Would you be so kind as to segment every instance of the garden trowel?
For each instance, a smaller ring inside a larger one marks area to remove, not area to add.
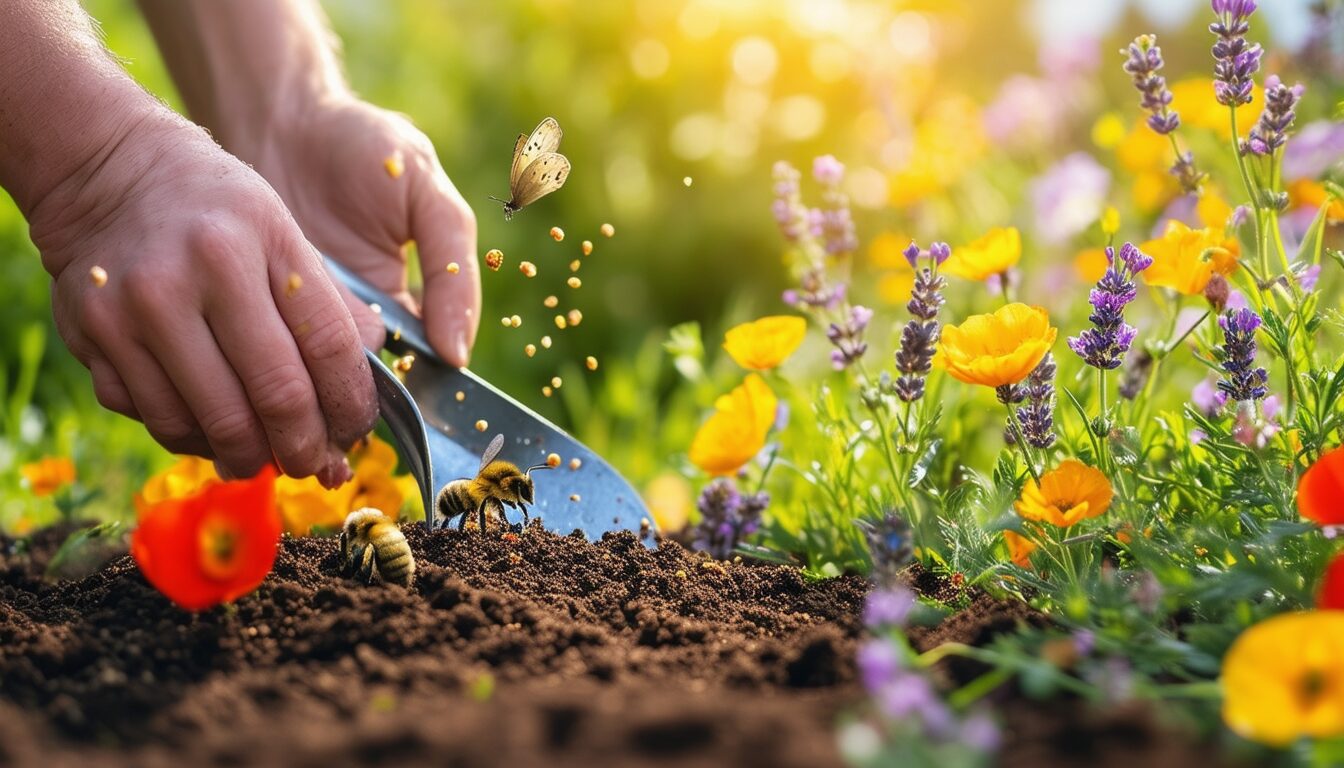
[[[446,364],[431,350],[421,321],[400,304],[328,257],[327,269],[362,301],[377,307],[387,332],[387,348],[395,354],[415,356],[402,382],[371,350],[368,354],[379,396],[380,410],[421,490],[429,528],[456,522],[441,519],[433,503],[439,490],[454,479],[475,477],[480,467],[482,452],[497,433],[506,437],[499,458],[524,468],[546,464],[549,453],[559,454],[562,463],[555,469],[534,471],[535,503],[530,510],[546,529],[565,536],[577,530],[592,540],[609,531],[632,530],[652,545],[652,517],[637,492],[603,459],[568,434],[469,371]],[[517,523],[521,513],[509,509],[510,521]]]

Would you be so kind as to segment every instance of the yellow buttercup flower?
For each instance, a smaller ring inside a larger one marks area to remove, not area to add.
[[[723,347],[734,360],[744,368],[761,371],[775,368],[794,352],[802,342],[806,332],[806,320],[797,316],[770,316],[736,326],[726,333]]]
[[[372,436],[347,454],[354,475],[351,480],[336,489],[326,489],[313,477],[298,479],[285,476],[277,478],[275,485],[276,499],[286,531],[294,535],[307,535],[314,527],[337,529],[352,511],[367,507],[377,508],[391,518],[397,518],[407,500],[419,502],[419,491],[411,475],[395,475],[397,456],[390,444]]]
[[[1196,214],[1200,222],[1204,227],[1218,231],[1226,231],[1233,209],[1217,191],[1207,187],[1197,202],[1196,209]]]
[[[1073,263],[1075,271],[1083,283],[1090,284],[1098,282],[1104,275],[1109,266],[1109,262],[1104,248],[1088,248],[1076,253]]]
[[[1321,182],[1307,179],[1303,179],[1290,183],[1287,189],[1293,206],[1319,209],[1324,206],[1329,198],[1329,193]],[[1344,221],[1344,199],[1335,198],[1326,209],[1326,217],[1328,221],[1335,222]]]
[[[170,499],[179,499],[194,495],[204,486],[221,481],[211,461],[196,456],[180,456],[172,466],[150,477],[144,484],[134,500],[138,512],[148,507]]]
[[[1172,83],[1170,87],[1173,97],[1173,106],[1180,114],[1182,126],[1189,128],[1200,128],[1212,131],[1225,142],[1231,139],[1231,131],[1228,107],[1217,102],[1213,80],[1207,77],[1191,77]],[[1251,103],[1236,107],[1239,131],[1243,138],[1247,136],[1263,106],[1263,89],[1257,85],[1253,87]],[[1164,136],[1159,137],[1169,148],[1170,140]]]
[[[1043,474],[1038,485],[1035,479],[1028,479],[1021,496],[1014,506],[1019,515],[1025,519],[1047,523],[1064,528],[1071,526],[1082,520],[1100,516],[1109,508],[1113,495],[1113,490],[1108,478],[1100,471],[1071,458],[1064,461],[1055,469]]]
[[[978,281],[1003,273],[1019,262],[1022,250],[1020,232],[1014,227],[992,228],[986,234],[969,244],[953,249],[953,253],[939,269],[943,273]]]
[[[1120,212],[1113,206],[1107,206],[1104,211],[1100,219],[1100,226],[1103,233],[1109,236],[1113,236],[1119,231],[1121,223]]]
[[[934,363],[945,368],[951,376],[963,382],[994,387],[1021,382],[1035,368],[1049,351],[1057,338],[1057,329],[1050,325],[1046,309],[1013,302],[991,313],[968,317],[960,326],[950,325],[943,327]]]
[[[1153,264],[1140,274],[1148,285],[1171,288],[1185,295],[1197,295],[1202,293],[1213,274],[1229,275],[1236,270],[1239,247],[1234,240],[1226,239],[1220,231],[1208,228],[1194,230],[1182,222],[1171,220],[1162,237],[1142,243],[1141,250],[1153,258]]]
[[[911,239],[891,232],[884,232],[873,239],[868,249],[868,261],[879,272],[877,288],[879,298],[886,304],[904,304],[910,300],[915,276],[914,269],[903,254]]]
[[[715,411],[698,430],[689,449],[689,459],[698,467],[712,475],[728,475],[738,470],[755,456],[764,446],[766,436],[775,418],[777,398],[758,374],[749,374],[742,384],[716,401]]]
[[[32,494],[39,497],[52,495],[62,487],[75,481],[75,464],[67,457],[45,457],[37,461],[20,466],[20,473]]]
[[[1308,611],[1276,615],[1249,628],[1238,637],[1223,659],[1221,681],[1224,696],[1222,714],[1227,726],[1243,737],[1272,746],[1285,747],[1301,737],[1330,738],[1344,735],[1344,611]]]
[[[1008,548],[1009,556],[1012,562],[1021,567],[1026,568],[1030,566],[1030,556],[1039,546],[1033,541],[1011,530],[1005,530],[1003,533],[1005,542]]]

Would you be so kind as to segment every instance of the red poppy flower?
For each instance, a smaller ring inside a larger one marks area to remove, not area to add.
[[[1344,525],[1344,447],[1337,447],[1323,454],[1301,477],[1298,486],[1298,507],[1301,515],[1322,525]]]
[[[1317,593],[1317,607],[1323,610],[1344,610],[1344,553],[1335,556],[1326,569]]]
[[[192,496],[170,499],[142,507],[139,524],[132,537],[131,552],[147,581],[172,601],[186,610],[198,611],[239,598],[259,586],[273,566],[283,525],[274,500],[275,471],[268,467],[251,480],[209,483]]]

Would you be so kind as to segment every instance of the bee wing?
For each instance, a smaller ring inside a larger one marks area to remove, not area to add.
[[[542,155],[531,162],[511,187],[512,204],[518,208],[525,207],[538,199],[559,189],[567,178],[571,168],[570,161],[563,155],[556,153],[549,153]]]
[[[516,145],[510,175],[511,190],[516,190],[517,182],[532,162],[542,155],[557,152],[563,133],[557,121],[551,117],[545,117],[527,138],[520,135],[519,141]],[[517,202],[516,194],[513,201]]]
[[[478,472],[483,471],[499,454],[504,444],[504,434],[498,434],[490,443],[482,454],[481,463]]]

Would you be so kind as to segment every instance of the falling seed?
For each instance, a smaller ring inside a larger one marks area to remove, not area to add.
[[[582,463],[579,458],[575,457],[570,460],[569,465],[570,470],[577,470],[581,467]]]
[[[554,295],[550,295],[545,298],[543,302],[544,306],[548,308],[555,308],[558,304],[558,297]]]
[[[543,348],[549,349],[552,345],[552,338],[548,335],[542,337],[540,341]]]
[[[455,398],[457,402],[462,402],[466,400],[466,395],[464,391],[459,390],[455,394]]]
[[[404,161],[401,152],[398,150],[384,160],[384,166],[387,173],[392,179],[398,179],[404,172]]]
[[[581,500],[580,494],[570,494],[570,500],[573,502],[577,502]]]
[[[288,297],[293,298],[302,287],[303,281],[299,274],[291,272],[288,278],[286,288],[286,293]]]
[[[550,235],[555,241],[559,242],[564,239],[564,231],[559,227],[552,227],[550,231]]]
[[[446,266],[446,271],[450,274],[458,274],[460,271],[460,265],[456,262],[451,262]]]
[[[614,236],[615,232],[614,226],[609,223],[605,223],[600,226],[600,231],[603,236],[610,238]]]
[[[572,272],[577,272],[581,267],[581,260],[576,259],[571,261],[569,267]]]
[[[397,359],[393,364],[394,371],[395,370],[402,373],[406,373],[410,371],[414,363],[415,359],[414,355],[409,355],[409,354]]]
[[[542,387],[542,392],[545,397],[551,397],[553,391],[551,387],[548,385]]]
[[[485,432],[488,428],[488,421],[482,419],[475,422],[475,427],[478,432]]]
[[[561,463],[561,457],[556,453],[549,453],[546,458],[546,465],[551,468],[557,468]]]
[[[486,265],[493,271],[498,271],[501,267],[503,263],[503,253],[498,249],[492,249],[487,252],[485,257]]]
[[[598,360],[593,356],[587,356],[585,362],[587,368],[591,371],[596,371],[599,366]]]
[[[399,326],[393,333],[393,341],[400,341],[402,335],[402,331]]]
[[[556,376],[551,379],[551,386],[556,389],[560,388],[562,385],[562,379],[558,376]]]
[[[373,303],[368,306],[372,312],[376,314],[381,314],[382,308],[380,304],[376,303]]]
[[[95,265],[90,270],[89,275],[92,283],[97,287],[102,287],[108,282],[108,275],[104,268]]]
[[[686,187],[690,187],[693,183],[693,179],[689,176],[685,176],[683,179],[683,183]]]
[[[528,343],[524,349],[525,353],[529,358],[535,355],[537,350],[535,345]]]
[[[535,277],[537,274],[537,267],[532,262],[526,261],[522,261],[519,265],[519,269],[526,277],[531,278]]]
[[[689,577],[684,569],[679,569],[675,572],[675,576],[680,579],[686,579]]]
[[[575,276],[571,276],[567,281],[568,286],[573,289],[577,289],[581,287],[582,282],[579,278]]]
[[[568,311],[567,316],[567,321],[570,326],[578,326],[582,321],[583,317],[582,312],[576,308]]]
[[[583,240],[581,246],[582,255],[586,256],[590,255],[593,251],[593,245],[592,241],[588,240]]]
[[[554,319],[555,324],[557,328],[562,330],[567,327],[567,322],[565,316],[561,315],[556,315]]]
[[[509,317],[509,323],[511,327],[516,328],[520,327],[522,323],[521,317],[515,314]]]
[[[501,323],[503,327],[510,327],[511,321],[508,316],[501,317]]]

